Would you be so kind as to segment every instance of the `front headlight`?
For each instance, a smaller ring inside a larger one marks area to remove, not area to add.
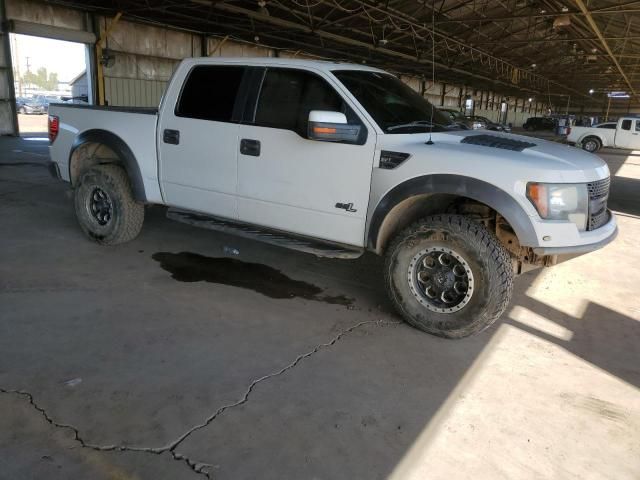
[[[587,225],[589,198],[586,184],[560,184],[538,183],[531,182],[527,184],[527,197],[535,207],[541,218],[551,220],[567,220],[573,222],[577,226],[580,231],[585,231]]]

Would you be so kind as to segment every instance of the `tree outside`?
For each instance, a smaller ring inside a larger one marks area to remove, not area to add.
[[[48,72],[46,67],[40,67],[35,73],[28,71],[23,74],[22,79],[23,84],[38,87],[43,90],[48,91],[53,91],[57,89],[59,81],[57,72]]]

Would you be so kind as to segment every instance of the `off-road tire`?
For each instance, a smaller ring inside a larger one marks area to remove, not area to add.
[[[507,307],[512,296],[514,272],[509,254],[493,234],[488,231],[484,225],[461,215],[436,215],[421,219],[408,227],[396,236],[386,251],[385,264],[385,281],[388,294],[398,311],[409,324],[425,332],[447,338],[462,338],[486,329],[500,317]],[[411,261],[422,250],[434,247],[444,247],[453,251],[463,258],[472,271],[474,288],[468,301],[460,310],[446,313],[434,312],[421,304],[411,288],[408,276]]]
[[[591,153],[595,153],[602,147],[602,143],[598,138],[593,136],[589,136],[582,140],[581,145],[584,150]]]
[[[125,171],[117,165],[107,164],[93,167],[82,174],[74,192],[74,200],[76,215],[82,230],[91,240],[104,245],[115,245],[130,241],[137,237],[142,227],[144,219],[144,204],[134,201],[130,181]],[[92,215],[90,206],[91,198],[96,188],[101,189],[109,198],[112,210],[109,221],[103,225]]]

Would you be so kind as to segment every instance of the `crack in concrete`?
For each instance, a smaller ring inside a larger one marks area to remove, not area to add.
[[[122,451],[146,453],[159,455],[168,451],[175,460],[183,462],[193,471],[211,480],[211,477],[207,469],[213,466],[205,463],[193,461],[188,457],[176,451],[177,447],[195,432],[210,425],[214,420],[227,410],[240,406],[247,402],[251,394],[257,385],[272,378],[279,376],[294,368],[304,359],[310,357],[323,349],[331,347],[338,342],[341,338],[366,325],[374,324],[378,326],[391,325],[397,325],[403,323],[398,321],[370,320],[360,322],[343,330],[329,341],[318,345],[311,350],[296,357],[292,362],[276,371],[256,379],[251,382],[241,399],[233,403],[221,406],[201,423],[194,426],[165,446],[159,447],[146,447],[119,445],[100,445],[88,443],[82,438],[78,429],[71,425],[57,422],[49,416],[45,409],[39,406],[31,393],[21,390],[8,390],[0,387],[0,393],[18,395],[27,398],[32,407],[39,412],[48,423],[57,428],[70,430],[81,447],[103,452]]]

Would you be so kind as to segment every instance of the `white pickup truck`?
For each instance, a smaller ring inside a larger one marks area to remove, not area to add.
[[[175,71],[158,110],[62,105],[50,105],[50,152],[54,172],[73,187],[76,214],[83,232],[91,239],[107,246],[135,239],[142,227],[146,204],[168,205],[168,217],[329,257],[355,258],[367,250],[385,256],[385,281],[390,298],[401,315],[416,328],[448,338],[460,338],[488,327],[505,311],[511,296],[514,275],[531,265],[550,266],[562,256],[596,250],[614,239],[617,232],[615,217],[608,211],[609,171],[602,159],[571,147],[534,138],[499,133],[463,130],[394,76],[376,68],[340,63],[281,59],[207,58],[184,60]]]
[[[624,117],[615,122],[608,122],[588,127],[572,127],[567,137],[567,142],[579,146],[585,150],[592,153],[596,152],[603,147],[607,147],[629,149],[640,149],[640,118],[636,117]]]

